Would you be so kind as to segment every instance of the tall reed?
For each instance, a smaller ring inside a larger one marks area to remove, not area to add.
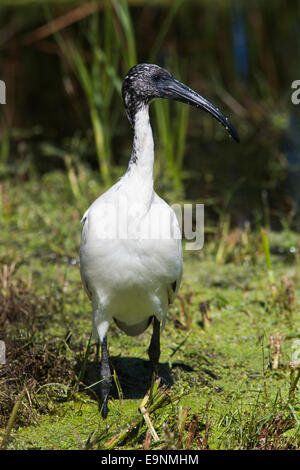
[[[104,187],[110,186],[112,181],[111,167],[114,162],[112,154],[112,140],[115,130],[112,118],[113,101],[115,93],[121,94],[121,78],[127,70],[138,62],[138,55],[134,27],[129,6],[127,0],[106,0],[102,10],[90,16],[82,25],[83,34],[76,38],[66,34],[54,33],[61,51],[63,59],[72,70],[79,83],[87,101],[93,132],[99,168],[103,181]],[[156,167],[159,167],[160,177],[169,183],[178,198],[183,197],[183,163],[189,111],[187,106],[171,103],[165,100],[155,102],[155,109],[159,146],[158,146]],[[157,56],[162,46],[174,18],[184,0],[175,0],[167,10],[155,43],[149,53],[149,62],[157,62]],[[174,74],[179,78],[183,78],[179,72],[180,68],[176,54],[170,54],[169,65]],[[50,17],[49,9],[47,9],[48,18]],[[88,46],[86,51],[86,41]]]
[[[109,187],[112,181],[111,176],[112,151],[111,138],[113,134],[111,114],[114,91],[120,93],[121,83],[117,70],[121,51],[116,36],[114,16],[111,3],[107,0],[101,18],[99,13],[95,13],[85,22],[83,35],[75,39],[59,33],[55,35],[64,60],[72,70],[78,81],[86,98],[94,136],[95,145],[99,168],[105,187]],[[88,45],[88,55],[83,48],[86,40]]]

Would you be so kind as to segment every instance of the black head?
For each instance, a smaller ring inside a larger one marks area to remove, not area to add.
[[[127,115],[131,125],[133,125],[134,117],[140,106],[147,104],[154,98],[162,97],[159,91],[159,85],[163,80],[172,78],[171,74],[163,68],[153,64],[137,64],[129,70],[123,82],[122,90],[122,94]]]
[[[209,113],[219,121],[236,141],[239,142],[238,134],[228,119],[211,103],[192,89],[177,80],[166,70],[154,64],[137,64],[129,70],[123,82],[122,90],[122,94],[128,119],[129,119],[131,126],[134,126],[134,119],[137,112],[141,107],[148,104],[153,98],[165,98],[183,102],[200,108]]]

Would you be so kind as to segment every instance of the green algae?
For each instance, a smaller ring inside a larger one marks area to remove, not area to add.
[[[300,332],[299,313],[299,290],[298,235],[288,231],[270,234],[270,250],[276,286],[271,287],[260,237],[260,229],[251,233],[252,241],[247,245],[240,236],[230,250],[224,251],[222,262],[216,262],[219,240],[213,237],[200,252],[185,252],[184,272],[180,295],[170,309],[169,318],[161,338],[160,375],[169,401],[162,407],[149,412],[151,421],[160,441],[150,440],[150,448],[264,449],[299,449],[299,389],[292,390],[292,373],[297,364]],[[2,216],[5,228],[0,235],[0,257],[3,265],[10,266],[15,262],[10,288],[21,302],[25,294],[40,306],[32,321],[7,325],[6,336],[24,340],[33,362],[43,351],[44,357],[40,367],[51,367],[46,375],[29,368],[16,384],[7,385],[11,377],[1,369],[0,387],[3,398],[9,393],[15,398],[25,383],[27,388],[7,449],[103,449],[117,436],[124,434],[124,439],[117,442],[116,448],[141,449],[145,444],[147,425],[135,426],[141,416],[139,407],[151,383],[147,352],[151,335],[151,328],[137,338],[126,337],[114,324],[110,328],[109,351],[116,379],[109,406],[110,412],[106,422],[101,419],[97,397],[97,383],[99,379],[99,367],[94,361],[94,345],[87,351],[91,329],[91,306],[81,286],[78,264],[78,249],[80,237],[80,216],[95,195],[87,186],[86,196],[80,201],[75,201],[62,174],[54,174],[39,182],[30,182],[19,188],[7,188],[10,204],[4,207]],[[278,368],[272,369],[271,337],[280,334],[283,338],[280,351]],[[13,404],[1,408],[3,426],[0,432],[2,437]],[[205,303],[209,322],[204,322],[200,303]],[[82,381],[78,380],[85,356],[87,360]]]

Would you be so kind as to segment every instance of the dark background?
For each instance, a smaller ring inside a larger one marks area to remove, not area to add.
[[[241,142],[238,146],[211,117],[195,109],[190,109],[187,116],[180,114],[184,105],[164,104],[152,106],[151,113],[157,151],[156,172],[156,190],[168,199],[191,200],[204,203],[207,209],[206,214],[213,221],[219,221],[220,213],[229,215],[231,225],[243,227],[245,223],[270,225],[277,230],[286,225],[299,230],[298,206],[300,201],[299,177],[300,173],[300,107],[291,103],[292,82],[300,78],[300,2],[292,0],[261,0],[251,1],[192,0],[188,1],[168,1],[30,2],[18,1],[2,3],[0,10],[0,78],[6,82],[6,105],[0,105],[0,179],[16,185],[55,170],[66,171],[66,154],[71,154],[71,164],[80,163],[98,174],[99,184],[103,190],[125,171],[130,154],[131,132],[125,116],[120,94],[121,79],[135,62],[154,62],[170,70],[174,75],[194,88],[223,110],[240,133]],[[105,142],[97,148],[95,142],[95,127],[99,121]],[[185,157],[174,156],[180,144]],[[89,92],[84,77],[86,71],[90,80]],[[103,176],[103,165],[108,166],[108,177]],[[167,122],[167,132],[163,135],[162,122]],[[81,73],[77,55],[83,59]],[[92,122],[93,109],[97,113]],[[182,135],[179,145],[177,135]]]

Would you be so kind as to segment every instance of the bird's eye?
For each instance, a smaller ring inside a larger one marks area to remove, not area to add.
[[[157,82],[157,80],[158,82],[161,78],[160,74],[157,74],[153,75],[152,79]]]

